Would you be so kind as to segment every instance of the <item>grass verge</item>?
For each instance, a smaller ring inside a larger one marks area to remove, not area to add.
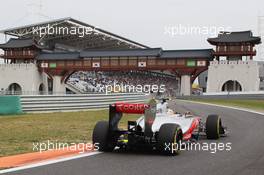
[[[8,116],[0,116],[0,157],[5,156],[31,152],[33,151],[33,143],[40,142],[47,142],[48,140],[56,143],[80,143],[91,142],[91,138],[93,129],[97,121],[104,120],[108,120],[108,110],[101,110],[97,111],[74,112],[56,113],[27,114],[20,115]],[[134,120],[140,116],[136,115],[129,115],[125,114],[120,122],[120,127],[125,127],[128,120]]]
[[[239,107],[249,109],[258,111],[263,112],[264,112],[264,98],[263,100],[259,100],[241,99],[208,99],[191,99],[191,101],[195,101],[207,103],[222,105],[235,107]]]

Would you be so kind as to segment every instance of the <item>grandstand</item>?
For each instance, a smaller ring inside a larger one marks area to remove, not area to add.
[[[86,72],[81,71],[74,73],[68,80],[66,84],[76,88],[79,92],[86,93],[105,93],[106,89],[104,88],[107,86],[112,86],[112,92],[119,92],[117,93],[124,92],[135,92],[135,89],[124,89],[120,90],[120,88],[115,88],[116,86],[131,87],[139,87],[137,86],[147,87],[143,92],[149,92],[150,90],[148,87],[157,86],[159,87],[164,86],[166,96],[174,96],[179,95],[180,91],[179,85],[179,81],[176,79],[175,75],[172,75],[164,73],[147,71],[121,71],[110,72],[94,71]],[[159,91],[160,89],[156,90]]]

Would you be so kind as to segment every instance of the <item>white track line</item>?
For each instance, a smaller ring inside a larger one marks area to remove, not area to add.
[[[202,104],[205,105],[219,107],[227,108],[231,109],[238,110],[246,112],[253,113],[261,115],[264,115],[264,113],[248,109],[237,107],[227,106],[223,105],[211,104],[212,103],[199,102],[188,100],[183,100],[177,99],[175,100],[182,101],[192,103]]]
[[[63,158],[55,160],[41,161],[43,162],[27,165],[19,167],[12,168],[3,170],[0,170],[0,174],[8,173],[17,171],[22,170],[38,167],[39,167],[52,164],[56,163],[63,162],[67,161],[81,158],[86,157],[92,156],[95,155],[102,153],[103,152],[93,152],[89,153],[84,153],[74,156]]]

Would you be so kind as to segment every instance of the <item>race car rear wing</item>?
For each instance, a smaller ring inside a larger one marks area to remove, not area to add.
[[[118,124],[121,118],[123,113],[132,114],[144,114],[145,125],[144,128],[144,135],[150,137],[153,135],[152,129],[152,125],[155,119],[156,115],[156,101],[154,100],[150,100],[148,104],[138,103],[116,103],[109,106],[109,127],[110,131],[118,131]]]

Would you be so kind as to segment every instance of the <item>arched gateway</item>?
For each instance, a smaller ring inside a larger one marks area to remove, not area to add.
[[[208,39],[209,43],[215,46],[215,51],[213,55],[215,56],[215,60],[211,62],[208,71],[208,75],[207,92],[211,93],[227,91],[241,91],[246,92],[259,91],[260,87],[260,75],[259,70],[261,70],[261,64],[253,60],[254,56],[256,56],[256,51],[254,47],[261,43],[261,38],[254,36],[251,31],[242,31],[238,32],[224,32],[220,33],[217,37]]]
[[[234,80],[235,81],[230,80],[226,82],[225,82],[222,87],[222,91],[227,92],[231,92],[242,91],[242,87],[240,83],[239,82]]]
[[[22,88],[19,84],[15,83],[13,83],[9,85],[8,88],[8,94],[13,95],[21,95],[22,93]]]

